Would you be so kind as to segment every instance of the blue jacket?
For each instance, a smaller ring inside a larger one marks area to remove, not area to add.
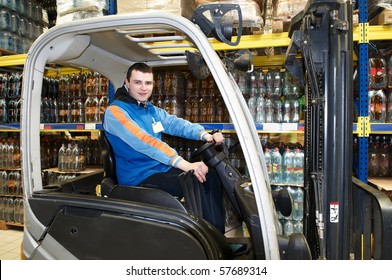
[[[116,172],[119,184],[126,185],[137,185],[145,179],[156,173],[167,172],[172,166],[176,167],[181,158],[175,150],[162,141],[162,132],[154,132],[153,128],[153,124],[161,123],[163,127],[163,133],[193,140],[202,140],[207,133],[201,125],[197,124],[193,124],[188,121],[169,114],[164,110],[154,106],[149,102],[142,106],[133,98],[128,93],[125,88],[120,88],[116,93],[116,99],[107,109],[104,116],[103,127],[112,146],[115,155],[116,165]]]

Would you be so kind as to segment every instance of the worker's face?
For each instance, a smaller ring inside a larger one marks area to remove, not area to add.
[[[153,74],[151,73],[144,73],[139,71],[133,70],[131,73],[131,77],[130,77],[128,82],[128,80],[126,80],[126,85],[128,89],[129,94],[137,100],[141,102],[143,102],[147,101],[150,96],[151,96],[153,88]]]

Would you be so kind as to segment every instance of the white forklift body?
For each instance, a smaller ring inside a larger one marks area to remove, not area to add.
[[[242,149],[254,194],[262,235],[251,237],[263,243],[266,259],[280,259],[277,222],[270,184],[266,172],[263,152],[255,125],[252,119],[245,101],[236,83],[207,38],[197,25],[182,17],[160,12],[149,12],[136,14],[108,16],[77,21],[53,27],[35,41],[28,53],[24,68],[22,106],[21,139],[25,210],[25,224],[23,246],[23,254],[30,259],[76,259],[81,258],[68,250],[66,246],[50,234],[52,229],[47,226],[55,217],[48,216],[47,220],[37,217],[34,208],[36,203],[44,203],[47,199],[56,202],[62,201],[62,197],[41,197],[37,202],[33,202],[34,193],[41,194],[49,191],[43,185],[41,175],[40,134],[40,106],[43,78],[47,65],[61,65],[61,67],[84,67],[98,72],[107,77],[113,84],[115,88],[122,86],[128,67],[136,62],[145,62],[153,67],[180,66],[188,65],[185,50],[198,51],[204,60],[219,89],[228,110]],[[106,206],[105,211],[117,211],[124,206],[97,196],[94,201],[86,200],[81,196],[68,195],[67,200],[79,207],[95,208],[94,204]],[[142,37],[136,35],[152,33],[157,34],[164,31],[176,33],[169,41],[162,36]],[[83,258],[95,258],[87,253]],[[53,206],[47,206],[50,213]],[[60,202],[57,207],[63,207]]]

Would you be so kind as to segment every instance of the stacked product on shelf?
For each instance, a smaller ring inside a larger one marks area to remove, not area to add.
[[[48,184],[52,184],[57,182],[66,181],[81,175],[83,173],[93,171],[102,166],[101,152],[100,152],[98,140],[85,136],[81,136],[81,138],[66,139],[61,135],[53,135],[49,136],[42,136],[41,155],[42,180]]]
[[[191,19],[194,11],[199,6],[207,4],[237,4],[241,8],[242,18],[242,25],[244,29],[250,30],[250,33],[261,30],[263,26],[262,6],[263,1],[251,0],[163,0],[149,1],[147,0],[137,1],[117,0],[117,13],[122,14],[149,11],[155,11],[159,10],[186,17],[186,18]],[[228,19],[233,22],[234,29],[238,27],[238,13],[233,11],[228,13],[224,16],[224,20]],[[205,17],[210,18],[210,14],[206,14]]]
[[[30,0],[22,0],[20,1],[0,1],[0,49],[8,50],[8,51],[16,53],[26,53],[35,39],[47,29],[48,23],[46,11],[36,1]]]
[[[22,78],[22,72],[13,72],[9,73],[5,72],[0,74],[0,124],[11,123],[19,123],[20,121],[21,94]]]
[[[11,136],[0,139],[0,220],[2,220],[11,223],[23,223],[23,199],[21,198],[23,194],[23,186],[21,178],[21,173],[20,166],[21,168],[20,155],[20,141],[13,135],[9,135]]]
[[[369,110],[370,122],[379,122],[383,123],[387,122],[392,114],[392,110],[390,113],[388,109],[392,108],[390,97],[387,98],[388,86],[387,64],[386,59],[381,55],[376,56],[369,57]]]
[[[303,90],[299,84],[289,72],[285,71],[283,72],[279,69],[272,69],[270,68],[264,73],[262,69],[257,69],[245,75],[240,72],[237,72],[233,74],[248,104],[252,116],[255,123],[299,123],[301,114],[301,98],[303,94]]]
[[[108,105],[108,81],[106,77],[95,72],[89,72],[85,73],[75,73],[70,75],[66,74],[58,77],[53,77],[45,76],[43,82],[42,100],[41,107],[41,123],[101,123],[103,114]],[[22,74],[21,72],[12,72],[8,73],[0,73],[0,124],[12,123],[20,123],[20,117]]]
[[[284,235],[288,236],[295,232],[303,232],[304,200],[304,192],[303,188],[304,178],[304,153],[302,145],[298,143],[276,144],[267,142],[264,146],[264,154],[268,173],[272,188],[275,192],[286,188],[289,193],[293,202],[293,209],[291,215],[287,217],[282,215],[278,210],[277,213]]]
[[[91,0],[77,1],[57,0],[57,13],[56,24],[60,24],[70,22],[76,20],[107,15],[108,11],[108,4],[106,0]]]

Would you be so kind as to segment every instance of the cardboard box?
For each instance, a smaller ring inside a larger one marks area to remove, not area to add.
[[[381,191],[387,195],[390,199],[392,202],[392,177],[382,178],[384,177],[369,177],[368,180],[370,184],[375,186],[376,187]]]
[[[121,0],[117,0],[117,14],[133,13],[138,12],[142,12],[154,10],[160,10],[169,12],[178,15],[182,15],[183,13],[182,4],[183,0],[141,0],[137,1]]]
[[[370,21],[370,25],[392,25],[392,10],[383,10],[383,11]]]

